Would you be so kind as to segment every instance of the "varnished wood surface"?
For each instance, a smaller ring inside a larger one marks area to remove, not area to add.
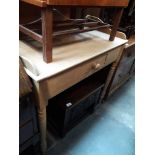
[[[20,56],[22,56],[26,57],[29,61],[33,63],[37,70],[38,70],[39,74],[38,76],[34,74],[27,70],[27,72],[35,81],[39,81],[48,78],[64,71],[82,63],[102,54],[106,53],[113,49],[126,43],[128,41],[118,38],[116,38],[114,42],[108,41],[109,35],[106,34],[98,31],[91,31],[93,32],[89,32],[68,37],[62,39],[60,38],[57,40],[55,40],[53,51],[53,62],[48,64],[45,63],[42,59],[42,49],[40,45],[35,43],[32,45],[36,44],[36,46],[30,46],[30,43],[27,43],[20,41]]]
[[[35,5],[40,7],[44,7],[48,4],[46,4],[46,0],[19,0],[33,5]]]
[[[74,6],[72,5],[79,6],[77,5],[82,6],[127,6],[128,4],[128,0],[62,0],[64,1],[60,0],[47,0],[47,4],[52,5],[69,5]]]
[[[114,15],[114,19],[113,26],[111,31],[109,40],[112,41],[114,40],[116,35],[119,24],[123,13],[124,8],[117,8],[115,11]]]
[[[26,2],[30,4],[36,5],[41,7],[45,7],[47,3],[47,5],[63,6],[65,5],[72,6],[119,6],[124,7],[128,5],[129,1],[130,0],[20,0]]]
[[[52,40],[53,26],[53,13],[48,6],[47,8],[42,10],[41,15],[42,13],[42,31],[43,47],[43,57],[44,61],[48,63],[52,61],[52,47],[53,43],[52,45],[53,39]]]

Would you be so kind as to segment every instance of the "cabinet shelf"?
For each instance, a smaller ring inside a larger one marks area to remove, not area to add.
[[[49,103],[47,109],[47,120],[48,118],[50,129],[52,125],[58,132],[59,132],[61,136],[64,136],[67,131],[68,131],[76,125],[82,119],[86,116],[92,112],[95,107],[99,102],[100,94],[105,82],[106,76],[109,70],[109,66],[108,66],[83,80],[77,84],[58,95],[53,98],[49,100]]]
[[[67,103],[72,102],[73,105],[76,104],[93,93],[95,91],[100,88],[104,86],[104,84],[106,76],[107,71],[109,67],[110,66],[108,66],[103,69],[99,71],[87,78],[83,80],[77,84],[70,88],[60,94],[49,100],[49,103],[57,103],[60,107],[64,107],[66,102]]]

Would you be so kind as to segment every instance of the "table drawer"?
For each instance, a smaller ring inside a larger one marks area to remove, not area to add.
[[[77,83],[101,69],[111,63],[115,61],[116,60],[119,53],[121,49],[121,47],[117,47],[119,48],[114,49],[111,51],[107,53],[96,57],[83,63],[72,68],[51,78],[48,79],[44,82],[46,82],[46,86],[48,91],[48,96],[53,97],[61,92]]]
[[[119,47],[115,49],[108,53],[106,61],[106,65],[110,64],[116,60],[118,56],[119,52],[121,52],[122,49],[123,51],[122,47]]]

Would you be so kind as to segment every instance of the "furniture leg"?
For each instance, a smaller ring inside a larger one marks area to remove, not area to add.
[[[47,126],[46,113],[46,109],[47,101],[46,96],[44,92],[44,90],[41,84],[39,83],[35,83],[35,87],[36,91],[35,91],[37,99],[37,104],[38,116],[39,124],[41,139],[41,150],[43,155],[45,155],[47,150],[47,143],[46,139],[47,133]]]
[[[101,93],[100,100],[101,103],[102,101],[102,100],[107,98],[109,96],[107,95],[110,90],[110,87],[112,83],[114,77],[118,66],[120,62],[122,55],[123,57],[123,52],[124,46],[123,46],[120,52],[116,61],[114,62],[113,63],[108,74],[105,85]]]
[[[116,35],[117,30],[122,16],[124,8],[117,8],[115,13],[113,26],[112,31],[111,31],[109,40],[112,41],[113,41]]]
[[[41,136],[41,150],[43,155],[45,155],[47,150],[46,134],[46,108],[42,109],[38,109],[38,113],[39,125]]]
[[[53,28],[53,12],[50,6],[46,6],[48,7],[42,8],[41,12],[42,18],[42,28],[43,44],[43,58],[45,62],[50,63],[52,60],[52,48],[53,42],[52,38]]]

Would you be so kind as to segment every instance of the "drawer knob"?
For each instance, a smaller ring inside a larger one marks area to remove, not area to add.
[[[93,64],[93,68],[97,70],[98,69],[101,67],[101,64],[97,63],[98,64]]]

